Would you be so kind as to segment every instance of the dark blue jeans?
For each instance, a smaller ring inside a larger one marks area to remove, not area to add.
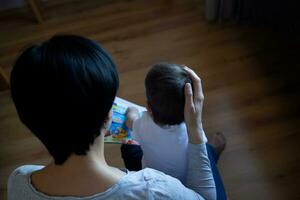
[[[217,196],[217,200],[227,200],[227,196],[225,190],[221,176],[217,167],[217,163],[219,159],[219,157],[216,153],[215,150],[210,144],[206,143],[207,151],[209,160],[210,160],[211,167],[215,183],[216,187]]]
[[[121,147],[122,158],[123,158],[125,166],[128,170],[133,171],[137,171],[142,169],[142,164],[141,160],[142,160],[143,153],[139,145],[124,145],[124,143]],[[217,167],[217,163],[219,158],[214,149],[211,145],[207,143],[206,145],[207,149],[208,157],[210,161],[212,171],[216,187],[217,196],[217,200],[227,200],[227,197],[223,183]]]

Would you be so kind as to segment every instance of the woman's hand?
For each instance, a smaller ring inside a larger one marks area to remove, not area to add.
[[[198,76],[193,70],[187,67],[183,67],[188,73],[192,81],[193,85],[193,91],[191,86],[188,82],[185,86],[185,101],[184,114],[185,120],[187,127],[189,139],[189,142],[193,144],[201,144],[205,142],[206,138],[203,128],[202,123],[202,113],[204,97],[202,89],[201,79]]]

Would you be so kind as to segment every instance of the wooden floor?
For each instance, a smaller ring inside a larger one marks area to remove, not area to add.
[[[204,125],[209,136],[217,131],[223,131],[228,139],[228,146],[220,160],[219,167],[223,177],[226,189],[231,200],[293,200],[300,199],[300,135],[299,102],[300,43],[291,36],[261,27],[240,26],[234,23],[210,24],[204,20],[204,4],[202,0],[160,0],[150,1],[142,0],[104,1],[92,0],[80,1],[54,0],[41,6],[46,22],[42,25],[37,25],[28,10],[24,9],[0,13],[0,64],[9,76],[13,62],[20,51],[30,44],[42,41],[58,33],[70,33],[83,35],[98,41],[109,50],[119,67],[121,84],[118,96],[145,105],[145,94],[143,82],[148,66],[159,61],[168,61],[188,65],[195,69],[203,79],[205,97]],[[8,176],[15,167],[24,164],[46,164],[50,159],[43,147],[19,121],[8,91],[0,92],[0,199],[6,199],[6,184]],[[107,159],[115,166],[123,166],[118,145],[108,145],[106,149]]]

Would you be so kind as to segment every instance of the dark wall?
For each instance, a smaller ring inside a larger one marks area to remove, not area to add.
[[[265,23],[279,29],[283,29],[293,31],[300,31],[300,6],[299,0],[241,0],[236,0],[235,4],[234,15],[239,21],[244,22],[253,22],[262,24]]]

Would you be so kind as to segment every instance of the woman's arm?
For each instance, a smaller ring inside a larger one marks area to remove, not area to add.
[[[216,189],[210,164],[207,154],[206,145],[205,146],[206,138],[205,133],[203,129],[202,122],[202,112],[204,97],[202,89],[201,81],[195,72],[187,67],[183,68],[188,72],[191,79],[193,83],[193,91],[190,83],[185,85],[185,120],[187,127],[189,140],[188,157],[187,186],[192,189],[203,197],[208,200],[216,200]]]

